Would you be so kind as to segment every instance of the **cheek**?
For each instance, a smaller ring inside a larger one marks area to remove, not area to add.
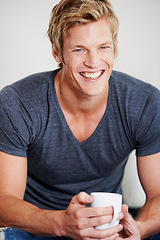
[[[75,65],[75,62],[77,64],[83,62],[83,60],[85,56],[84,54],[69,53],[64,55],[64,57],[67,64],[67,61],[70,65],[71,64]]]
[[[66,68],[67,69],[68,67],[68,70],[72,69],[74,66],[74,60],[72,56],[70,55],[66,55],[68,56],[64,56],[64,60]]]
[[[67,69],[68,67],[68,70],[74,72],[75,74],[81,71],[82,71],[82,70],[84,66],[83,64],[84,60],[82,57],[78,56],[79,57],[75,56],[68,56],[67,60],[66,58],[67,61],[65,63]]]
[[[114,64],[115,56],[114,54],[107,54],[109,55],[105,54],[107,55],[103,58],[103,62],[104,60],[107,64],[112,66]]]

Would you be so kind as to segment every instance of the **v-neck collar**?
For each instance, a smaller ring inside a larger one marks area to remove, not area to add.
[[[111,93],[110,78],[109,81],[109,89],[107,105],[103,116],[98,125],[92,134],[85,140],[81,142],[76,138],[71,129],[69,126],[62,109],[58,100],[58,99],[55,86],[55,78],[57,74],[60,70],[61,69],[59,69],[55,71],[55,73],[53,83],[53,89],[55,104],[57,111],[58,114],[60,118],[62,123],[70,136],[75,143],[81,145],[81,146],[85,145],[93,139],[98,133],[100,129],[103,125],[106,118],[108,114],[110,103]]]

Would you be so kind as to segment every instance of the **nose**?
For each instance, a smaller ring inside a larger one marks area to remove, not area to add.
[[[84,63],[84,65],[90,68],[94,68],[97,67],[98,63],[99,63],[100,59],[97,52],[95,51],[91,51],[87,53],[86,56]]]

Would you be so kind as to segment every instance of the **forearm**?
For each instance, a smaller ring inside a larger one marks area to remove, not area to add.
[[[153,198],[147,201],[141,210],[136,220],[138,224],[139,230],[140,231],[141,239],[144,239],[157,233],[160,232],[160,195],[158,196]]]
[[[43,210],[38,208],[32,204],[29,203],[21,200],[14,197],[6,196],[2,196],[4,197],[0,197],[0,227],[11,227],[18,228],[25,231],[29,232],[31,234],[39,236],[59,236],[60,234],[60,222],[61,216],[63,211],[59,211]]]

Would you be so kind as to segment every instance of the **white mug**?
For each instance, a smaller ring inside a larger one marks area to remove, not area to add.
[[[112,206],[114,210],[114,213],[112,221],[110,223],[102,224],[104,225],[95,226],[96,229],[101,229],[101,230],[113,227],[118,225],[119,224],[119,220],[117,220],[118,216],[121,211],[122,201],[122,195],[120,194],[112,193],[98,192],[94,192],[90,195],[93,196],[94,200],[91,204],[91,207],[108,207]]]

